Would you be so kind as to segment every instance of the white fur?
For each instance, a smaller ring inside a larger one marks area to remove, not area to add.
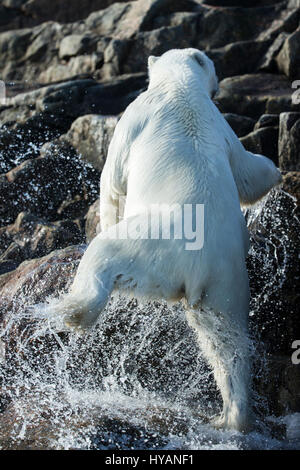
[[[149,57],[149,88],[129,105],[116,127],[101,179],[100,216],[102,231],[90,244],[81,262],[70,293],[62,301],[62,308],[66,314],[66,323],[74,327],[86,328],[94,324],[114,288],[128,288],[139,294],[171,301],[184,298],[187,306],[187,318],[191,326],[196,330],[201,348],[214,371],[214,375],[223,397],[223,413],[220,423],[229,428],[246,429],[249,424],[249,361],[247,332],[249,301],[249,290],[245,259],[248,249],[248,233],[239,203],[252,204],[282,180],[280,174],[272,162],[265,157],[247,152],[214,104],[211,97],[219,88],[212,61],[197,49],[169,50],[159,58]],[[182,206],[187,203],[205,204],[204,247],[197,251],[185,250],[185,240],[113,239],[112,232],[115,226],[142,216],[153,203],[178,204]],[[119,210],[119,200],[126,196],[124,208]]]

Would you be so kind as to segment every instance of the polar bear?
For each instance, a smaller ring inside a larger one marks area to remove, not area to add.
[[[100,219],[102,231],[89,245],[82,259],[70,291],[62,301],[61,307],[64,312],[66,324],[73,328],[86,329],[94,324],[114,289],[130,289],[136,294],[171,301],[184,300],[188,322],[195,330],[204,355],[212,368],[223,399],[223,411],[217,425],[244,431],[249,427],[249,408],[250,373],[248,333],[249,286],[245,260],[249,245],[249,237],[240,204],[252,204],[261,198],[273,187],[281,182],[280,172],[269,158],[246,151],[211,99],[218,89],[218,82],[213,63],[204,53],[196,49],[189,49],[171,50],[158,57],[151,56],[148,60],[149,76],[149,88],[129,105],[116,127],[102,174],[100,188],[101,194]],[[186,237],[149,236],[149,207],[153,208],[160,228],[162,218],[165,214],[162,205],[174,208],[170,224],[173,233],[177,222],[182,219],[183,206],[196,206],[205,208],[202,219],[203,243],[196,244],[196,249],[188,249]]]

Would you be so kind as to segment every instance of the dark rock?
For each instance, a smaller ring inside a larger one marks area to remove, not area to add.
[[[253,129],[255,124],[255,120],[251,118],[245,116],[237,115],[239,114],[225,113],[224,117],[234,131],[238,137],[242,137],[250,133]]]
[[[278,139],[279,131],[278,127],[263,127],[255,130],[246,136],[241,138],[241,141],[246,149],[251,152],[264,155],[271,159],[278,166]]]
[[[65,4],[58,0],[50,2],[45,0],[3,0],[0,9],[1,14],[0,27],[0,31],[24,28],[25,27],[31,27],[50,20],[66,23],[79,20],[84,18],[94,11],[106,8],[116,0],[70,0]],[[125,0],[118,0],[119,3]]]
[[[207,54],[214,62],[217,74],[220,80],[226,77],[231,77],[235,75],[240,75],[252,72],[256,69],[262,56],[270,45],[270,41],[244,41],[240,42],[236,42],[217,49],[212,49],[206,52]]]
[[[255,380],[255,387],[260,396],[268,397],[268,402],[269,410],[278,416],[283,416],[288,412],[297,412],[300,408],[300,396],[299,392],[300,388],[300,370],[299,365],[292,364],[291,355],[278,355],[276,354],[267,356],[265,365],[268,379],[265,377],[260,378],[260,380]],[[269,377],[273,377],[270,381]]]
[[[68,82],[63,84],[47,88],[43,97],[39,100],[37,104],[40,110],[49,113],[54,113],[62,115],[72,121],[81,115],[93,113],[108,115],[114,114],[118,114],[123,111],[128,105],[145,87],[147,76],[144,74],[138,73],[130,75],[124,75],[105,83],[100,84],[93,80],[81,80]]]
[[[203,0],[203,4],[204,3],[208,5],[224,7],[236,7],[253,8],[261,6],[270,5],[281,2],[281,0]]]
[[[95,236],[100,232],[100,217],[99,213],[100,199],[98,199],[92,204],[87,213],[85,219],[86,219],[85,230],[87,243],[90,243]]]
[[[11,107],[15,108],[15,114],[11,115],[11,121],[15,121],[20,122],[20,109],[26,108],[28,112],[21,115],[22,122],[29,118],[34,119],[41,120],[40,128],[51,125],[68,130],[73,120],[82,115],[91,113],[106,114],[117,114],[123,111],[128,104],[145,88],[147,78],[146,74],[140,73],[128,75],[122,75],[107,82],[99,83],[95,80],[91,79],[81,79],[69,81],[38,88],[38,89],[23,94],[19,94],[11,98],[7,99],[7,106],[0,109],[1,122],[7,125],[12,123],[5,123],[5,114],[10,112]]]
[[[281,33],[290,33],[294,32],[297,28],[299,24],[300,14],[299,4],[298,0],[291,0],[287,2],[281,2],[276,8],[275,18],[274,16],[271,22],[260,33],[256,39],[261,40],[269,39],[274,40]]]
[[[291,346],[293,341],[300,337],[299,311],[300,299],[299,284],[300,268],[298,256],[300,239],[300,227],[297,215],[297,203],[294,198],[288,194],[292,179],[294,190],[299,184],[299,176],[293,174],[284,182],[283,191],[273,191],[263,203],[252,219],[248,220],[251,237],[251,245],[247,261],[250,280],[251,296],[251,312],[250,319],[252,327],[256,333],[258,341],[258,348],[262,344],[262,351],[269,355],[286,355],[291,357],[292,351]],[[277,383],[272,380],[273,387],[277,387]]]
[[[8,99],[8,106],[0,110],[0,117],[3,126],[0,130],[0,173],[5,173],[24,161],[37,157],[44,143],[49,142],[67,132],[75,119],[82,115],[93,113],[108,115],[121,113],[127,106],[140,92],[145,87],[146,79],[146,74],[137,74],[135,75],[127,75],[116,78],[107,83],[99,84],[93,80],[77,80],[41,88],[37,90],[18,95]],[[107,140],[104,136],[105,131],[103,127],[103,153],[107,150]]]
[[[14,261],[10,260],[0,260],[0,276],[8,272],[12,271],[18,267],[18,263]]]
[[[265,114],[261,116],[257,122],[254,127],[254,130],[267,127],[279,127],[279,115],[275,114]]]
[[[49,220],[53,221],[59,219],[58,210],[63,202],[67,200],[72,200],[78,194],[86,203],[86,210],[98,195],[99,173],[94,169],[75,158],[70,158],[70,154],[60,155],[50,155],[27,160],[6,174],[0,176],[0,213],[1,225],[6,225],[13,222],[17,216],[19,212],[26,211],[40,217],[45,217]]]
[[[22,212],[18,216],[14,224],[0,229],[0,261],[9,261],[18,264],[27,259],[37,258],[48,254],[56,249],[64,248],[70,245],[74,245],[84,241],[84,237],[76,223],[68,220],[51,223],[30,214]]]
[[[299,59],[300,55],[300,28],[295,32],[287,37],[276,59],[279,71],[283,73],[287,76],[292,79],[296,79],[300,77],[300,63]]]
[[[199,10],[195,2],[188,0],[178,0],[175,2],[172,0],[151,0],[145,1],[136,1],[129,3],[130,7],[124,16],[122,17],[114,31],[115,37],[119,39],[131,39],[138,33],[145,31],[149,31],[153,29],[155,19],[157,16],[168,15],[171,13],[177,12]]]
[[[254,8],[250,10],[242,8],[209,8],[203,13],[199,20],[199,32],[196,45],[201,49],[210,49],[219,48],[235,42],[250,41],[255,39],[264,31],[270,27],[274,19],[278,17],[279,13],[283,6],[279,7],[272,5],[260,8]],[[261,39],[270,39],[268,36]]]
[[[60,128],[60,124],[59,119],[52,120],[50,116],[45,113],[36,113],[34,116],[30,117],[23,123],[18,123],[14,122],[12,127],[3,126],[0,130],[0,174],[6,173],[14,167],[27,160],[39,156],[40,149],[43,144],[56,138],[62,133],[66,123]]]
[[[220,109],[224,113],[232,113],[245,115],[257,119],[263,114],[279,114],[284,111],[290,111],[297,110],[297,105],[292,103],[292,91],[290,81],[284,76],[272,74],[262,74],[248,74],[225,79],[220,82],[220,91],[217,97]]]
[[[34,303],[43,302],[50,295],[57,294],[66,288],[70,283],[75,274],[77,268],[85,249],[84,245],[79,246],[72,246],[52,252],[46,256],[37,259],[26,261],[19,265],[17,269],[0,276],[0,288],[1,296],[0,307],[2,314],[10,309],[25,294],[28,298],[28,302]]]
[[[173,27],[165,27],[153,31],[140,33],[135,38],[130,44],[126,59],[126,60],[123,64],[123,72],[128,73],[137,72],[141,70],[146,71],[147,69],[147,59],[149,55],[161,55],[168,50],[174,48],[183,48],[190,47],[193,40],[196,36],[196,17],[193,21],[183,24]]]
[[[279,141],[279,164],[281,169],[289,171],[300,170],[300,113],[281,113],[280,116]]]
[[[88,73],[101,77],[108,77],[108,72],[100,70],[103,65],[103,56],[105,43],[110,42],[112,35],[114,41],[118,41],[124,45],[138,34],[152,29],[156,16],[186,11],[200,10],[194,2],[187,0],[182,0],[174,2],[170,0],[142,0],[123,3],[113,3],[105,9],[95,11],[84,20],[79,22],[61,24],[54,21],[45,22],[31,29],[20,29],[0,34],[0,65],[2,69],[2,78],[6,80],[26,80],[38,83],[47,83],[74,77],[83,73]],[[177,40],[189,32],[188,26],[193,20],[185,21],[183,17],[177,27],[178,35]],[[195,14],[193,24],[196,23],[197,12]]]
[[[276,72],[277,70],[276,58],[279,52],[283,45],[285,40],[288,36],[288,33],[282,32],[276,38],[265,54],[260,63],[258,67],[259,71],[270,72]]]
[[[198,21],[200,16],[201,10],[199,7],[196,12],[188,11],[177,12],[160,15],[153,18],[152,23],[152,30],[159,29],[165,27],[177,27],[181,25],[187,25],[187,23],[192,22]],[[205,11],[204,7],[202,11]]]

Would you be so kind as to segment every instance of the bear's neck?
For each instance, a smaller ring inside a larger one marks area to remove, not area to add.
[[[191,96],[192,95],[198,96],[202,95],[210,98],[209,86],[205,72],[201,73],[201,71],[197,74],[190,69],[183,66],[181,70],[176,70],[175,74],[173,70],[165,70],[161,73],[150,76],[148,90],[159,90],[160,93],[170,93],[175,95],[187,93]]]

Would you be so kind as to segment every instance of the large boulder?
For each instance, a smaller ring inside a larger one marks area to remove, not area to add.
[[[97,170],[102,171],[107,155],[109,145],[113,135],[115,127],[119,119],[119,116],[104,116],[91,114],[83,116],[75,120],[67,134],[62,136],[60,140],[67,141],[80,154],[83,159],[93,165]]]
[[[70,220],[61,221],[50,223],[42,219],[28,213],[22,212],[18,216],[14,224],[0,228],[0,261],[10,261],[18,264],[27,259],[37,258],[48,254],[56,249],[64,248],[68,246],[77,244],[84,241],[84,236],[80,229],[80,225]],[[4,269],[4,265],[2,265],[2,270]],[[7,268],[11,267],[8,264]]]
[[[278,28],[283,25],[287,14],[286,5],[281,4],[280,6],[273,5],[269,5],[261,7],[248,9],[249,8],[227,8],[222,6],[219,8],[208,8],[204,11],[199,20],[199,33],[196,44],[201,49],[210,49],[219,48],[234,43],[244,41],[251,41],[259,38],[262,33],[269,30],[276,19]],[[261,39],[271,39],[271,34],[265,34]],[[278,20],[282,11],[282,18]]]
[[[280,114],[281,112],[297,110],[297,105],[293,103],[292,98],[293,88],[292,90],[290,81],[285,76],[265,73],[258,73],[226,78],[220,82],[220,91],[217,98],[221,111],[225,113],[232,113],[244,115],[257,119],[263,114]]]
[[[278,70],[276,62],[276,58],[283,45],[285,40],[288,36],[288,33],[284,32],[281,32],[272,43],[264,55],[260,60],[260,62],[258,68],[259,71],[271,72],[275,72]]]
[[[218,78],[221,80],[226,77],[231,77],[236,75],[240,75],[250,73],[257,69],[262,56],[267,50],[270,45],[270,40],[260,41],[251,40],[253,41],[243,41],[235,42],[219,48],[207,51],[207,54],[214,62]]]
[[[276,59],[279,71],[283,73],[291,79],[295,79],[299,78],[300,74],[300,65],[299,61],[300,51],[300,27],[295,32],[286,38],[282,47]]]
[[[61,250],[54,251],[44,257],[26,261],[19,265],[17,269],[0,276],[0,290],[1,294],[0,309],[0,315],[1,321],[5,320],[3,316],[5,312],[9,312],[12,307],[17,310],[23,307],[22,299],[25,293],[29,304],[32,304],[45,301],[48,296],[64,291],[74,277],[77,268],[85,249],[85,245],[71,246]]]
[[[69,153],[57,155],[53,154],[27,160],[9,172],[0,176],[0,224],[3,226],[12,223],[20,212],[25,211],[29,212],[39,217],[44,217],[48,220],[54,221],[60,218],[66,218],[66,212],[63,217],[58,212],[64,201],[73,201],[77,195],[83,204],[82,212],[77,216],[83,216],[90,204],[95,200],[98,195],[99,173],[90,166],[85,164],[76,157],[70,158]],[[73,213],[70,218],[74,218]]]

